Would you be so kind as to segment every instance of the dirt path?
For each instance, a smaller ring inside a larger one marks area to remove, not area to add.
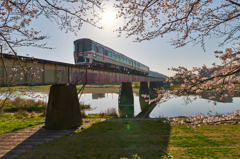
[[[51,130],[44,128],[43,129],[44,124],[40,124],[35,126],[18,130],[13,132],[0,135],[0,158],[3,159],[11,159],[17,156],[26,151],[32,147],[36,146],[36,145],[56,139],[68,134],[72,133],[77,129],[59,130]],[[92,122],[94,122],[98,120],[103,121],[106,119],[82,119],[84,124],[80,126],[83,127],[87,125],[88,125]]]

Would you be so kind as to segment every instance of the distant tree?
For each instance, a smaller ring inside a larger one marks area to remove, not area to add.
[[[101,11],[101,6],[102,0],[50,0],[0,0],[0,21],[1,19],[0,28],[0,57],[5,69],[5,78],[0,79],[0,81],[7,80],[8,86],[11,86],[13,80],[11,79],[17,71],[23,72],[20,77],[26,74],[34,77],[37,75],[33,72],[29,72],[21,63],[21,59],[17,56],[18,52],[14,48],[21,47],[34,47],[51,49],[51,47],[47,46],[44,40],[48,39],[50,37],[38,31],[30,25],[39,18],[44,17],[58,24],[59,29],[76,33],[81,28],[84,23],[87,23],[95,27],[100,28],[97,24],[99,17],[99,11]],[[11,70],[9,71],[6,67],[3,56],[3,52],[9,54],[14,55],[13,65]],[[18,71],[14,66],[18,65]]]
[[[201,67],[194,67],[190,70],[182,66],[170,69],[178,73],[177,79],[181,78],[184,82],[181,87],[172,91],[168,90],[163,90],[159,91],[158,100],[170,93],[180,95],[190,93],[202,93],[203,91],[212,90],[217,92],[214,96],[208,98],[213,99],[218,96],[222,101],[229,95],[234,95],[236,89],[239,89],[240,77],[235,74],[240,72],[239,41],[240,35],[239,36],[240,25],[239,21],[240,15],[240,0],[117,0],[114,6],[118,11],[117,17],[123,17],[126,23],[118,29],[120,35],[125,31],[127,36],[136,36],[136,41],[150,40],[160,36],[161,37],[169,33],[173,33],[177,36],[169,42],[176,48],[182,47],[190,43],[197,45],[199,44],[205,52],[205,38],[220,38],[219,46],[223,46],[227,44],[231,44],[232,48],[228,48],[224,51],[215,51],[216,58],[218,58],[222,61],[220,65],[212,64],[213,66],[209,68],[204,65]],[[168,82],[172,82],[174,79],[168,79]],[[166,102],[166,98],[161,100]],[[204,72],[204,75],[198,72]],[[218,86],[218,89],[212,86]]]

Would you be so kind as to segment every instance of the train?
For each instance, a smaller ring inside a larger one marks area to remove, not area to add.
[[[85,66],[89,68],[94,69],[104,70],[116,72],[132,74],[141,75],[145,75],[145,76],[149,74],[149,67],[129,57],[125,56],[125,55],[114,50],[97,42],[87,38],[82,38],[74,41],[74,60],[76,65],[80,65]]]

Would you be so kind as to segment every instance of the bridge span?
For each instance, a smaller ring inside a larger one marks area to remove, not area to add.
[[[0,59],[0,86],[4,86],[33,85],[52,85],[50,89],[49,98],[45,123],[45,127],[52,129],[65,129],[80,126],[82,122],[82,120],[76,85],[83,84],[106,83],[121,83],[121,87],[119,91],[119,106],[123,110],[127,107],[133,107],[134,105],[132,86],[131,82],[141,82],[139,93],[142,94],[148,94],[156,92],[153,88],[161,87],[166,76],[157,74],[154,72],[149,74],[156,77],[148,76],[143,76],[127,74],[116,72],[112,72],[101,70],[95,70],[83,68],[83,66],[59,62],[20,56],[16,57],[11,55],[1,54]],[[149,87],[147,82],[151,82]]]
[[[8,84],[13,85],[56,85],[73,84],[77,85],[85,83],[89,84],[100,83],[110,83],[131,82],[135,82],[158,81],[163,81],[165,78],[147,76],[143,76],[127,74],[116,72],[112,72],[101,70],[86,69],[79,65],[65,63],[34,58],[26,57],[19,56],[20,62],[14,56],[10,55],[3,54],[4,62],[0,57],[0,86],[8,86]]]

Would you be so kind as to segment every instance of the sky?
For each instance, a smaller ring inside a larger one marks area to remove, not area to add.
[[[46,49],[42,49],[30,47],[25,47],[17,48],[18,55],[26,56],[27,53],[31,57],[32,57],[54,61],[74,64],[73,53],[73,41],[77,39],[84,38],[88,38],[111,48],[116,51],[121,53],[142,63],[150,67],[150,70],[158,72],[168,76],[174,76],[175,72],[167,70],[172,67],[184,66],[190,69],[193,67],[199,67],[205,64],[210,67],[213,62],[218,63],[219,60],[214,57],[214,50],[223,50],[226,49],[218,46],[219,39],[215,38],[207,39],[206,42],[206,52],[204,52],[200,45],[194,46],[190,44],[181,48],[175,49],[169,42],[171,38],[175,38],[175,34],[166,34],[163,38],[159,37],[149,41],[134,42],[134,37],[127,38],[124,34],[120,37],[118,37],[118,33],[113,31],[115,29],[119,27],[123,22],[116,20],[112,26],[108,26],[102,21],[100,21],[99,25],[104,27],[104,29],[99,29],[95,27],[88,24],[84,24],[82,28],[78,32],[76,36],[71,32],[65,33],[64,29],[61,31],[55,22],[51,22],[47,19],[42,17],[32,22],[32,26],[36,30],[40,30],[43,35],[49,35],[51,38],[46,41],[48,46],[55,48],[51,50]]]

